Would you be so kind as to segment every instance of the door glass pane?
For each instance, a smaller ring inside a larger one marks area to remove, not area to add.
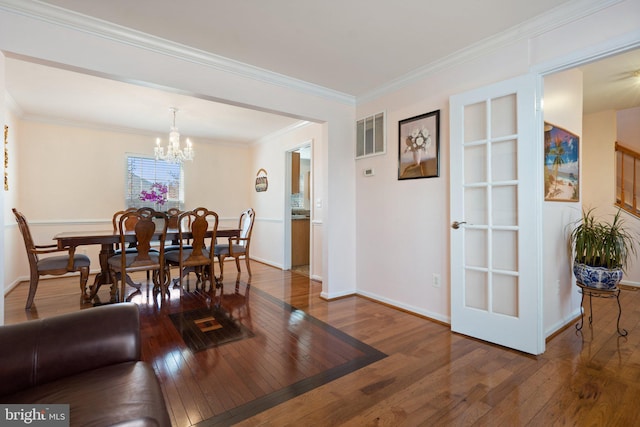
[[[482,230],[466,228],[465,231],[465,261],[467,266],[481,267],[488,268],[487,257],[488,249],[487,230]]]
[[[493,312],[516,317],[518,316],[518,278],[519,277],[494,273],[492,276],[492,310]]]
[[[518,224],[517,219],[517,188],[514,184],[509,186],[497,186],[493,187],[492,196],[492,224],[495,226],[514,226]]]
[[[488,222],[486,187],[482,187],[478,188],[472,187],[470,188],[465,188],[464,193],[464,219],[467,223],[477,225],[486,225]]]
[[[492,176],[492,181],[495,182],[499,181],[516,180],[517,178],[517,140],[508,140],[492,143],[492,158],[491,162]]]
[[[492,114],[491,125],[491,138],[496,138],[509,135],[515,135],[517,132],[517,125],[516,94],[511,94],[506,96],[494,99],[491,102],[491,110]]]
[[[488,292],[487,273],[473,270],[466,270],[465,275],[465,307],[471,307],[483,310],[488,310]]]
[[[464,148],[464,178],[465,184],[474,183],[482,183],[487,181],[486,164],[487,166],[486,151],[486,146],[484,144],[480,145],[468,146]]]
[[[512,271],[518,271],[518,235],[517,231],[505,230],[493,230],[492,235],[492,258],[493,268],[501,270]]]
[[[466,143],[474,141],[483,140],[487,139],[487,118],[486,103],[484,102],[467,105],[464,108],[464,142]]]

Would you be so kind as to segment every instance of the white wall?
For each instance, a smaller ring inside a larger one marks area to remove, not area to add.
[[[142,135],[66,126],[24,120],[21,124],[19,168],[20,193],[19,204],[25,215],[35,221],[47,220],[110,219],[113,212],[124,207],[125,169],[126,154],[153,155],[154,139],[152,135]],[[207,141],[194,140],[195,160],[184,163],[185,197],[185,207],[206,206],[216,210],[221,217],[234,217],[248,205],[249,162],[248,147]]]
[[[543,239],[544,289],[544,325],[545,337],[562,327],[579,313],[580,299],[572,272],[572,260],[569,255],[566,237],[569,224],[580,217],[585,190],[588,186],[588,171],[585,165],[587,154],[582,137],[582,126],[583,75],[577,68],[549,75],[544,78],[544,121],[560,127],[580,137],[582,142],[579,152],[581,159],[580,178],[581,198],[579,202],[550,201],[545,202],[543,208],[544,235]]]
[[[613,109],[583,116],[584,132],[582,142],[583,154],[582,158],[583,184],[583,205],[585,209],[597,209],[593,212],[598,216],[607,215],[618,210],[613,208],[615,201],[615,165],[616,113]]]
[[[616,112],[617,126],[617,141],[621,144],[640,152],[640,107],[639,107],[622,110]],[[639,82],[638,84],[640,92],[640,78],[636,78]]]

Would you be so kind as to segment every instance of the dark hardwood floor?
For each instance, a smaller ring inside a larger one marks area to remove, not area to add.
[[[222,291],[212,293],[196,289],[193,277],[188,288],[174,289],[164,302],[145,289],[131,298],[141,309],[143,359],[152,363],[161,383],[174,426],[208,425],[411,426],[485,425],[534,426],[563,425],[626,426],[640,423],[640,407],[636,401],[640,391],[640,292],[625,289],[620,297],[623,310],[621,326],[630,332],[626,338],[616,334],[617,307],[615,300],[593,299],[594,323],[577,333],[573,323],[548,341],[545,354],[535,357],[452,333],[447,326],[356,296],[328,302],[320,298],[321,285],[300,274],[279,270],[253,261],[251,280],[244,271],[237,278],[229,264]],[[9,324],[92,307],[80,301],[77,277],[41,281],[32,311],[24,311],[28,285],[22,282],[5,297],[5,324]],[[182,323],[171,320],[172,316],[198,309],[212,310],[220,306],[254,335],[193,353],[184,342]],[[100,291],[102,301],[108,301],[108,288]],[[89,325],[86,333],[100,333]]]

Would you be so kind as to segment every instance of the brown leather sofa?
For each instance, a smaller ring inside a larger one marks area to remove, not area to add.
[[[138,308],[133,302],[91,308],[72,313],[0,327],[0,403],[41,404],[70,404],[70,426],[170,426],[170,420],[158,380],[151,366],[141,361],[140,322]]]

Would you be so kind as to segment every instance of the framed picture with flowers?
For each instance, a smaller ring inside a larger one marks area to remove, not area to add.
[[[399,121],[399,149],[398,180],[421,178],[439,177],[439,162],[440,110],[439,110]]]

